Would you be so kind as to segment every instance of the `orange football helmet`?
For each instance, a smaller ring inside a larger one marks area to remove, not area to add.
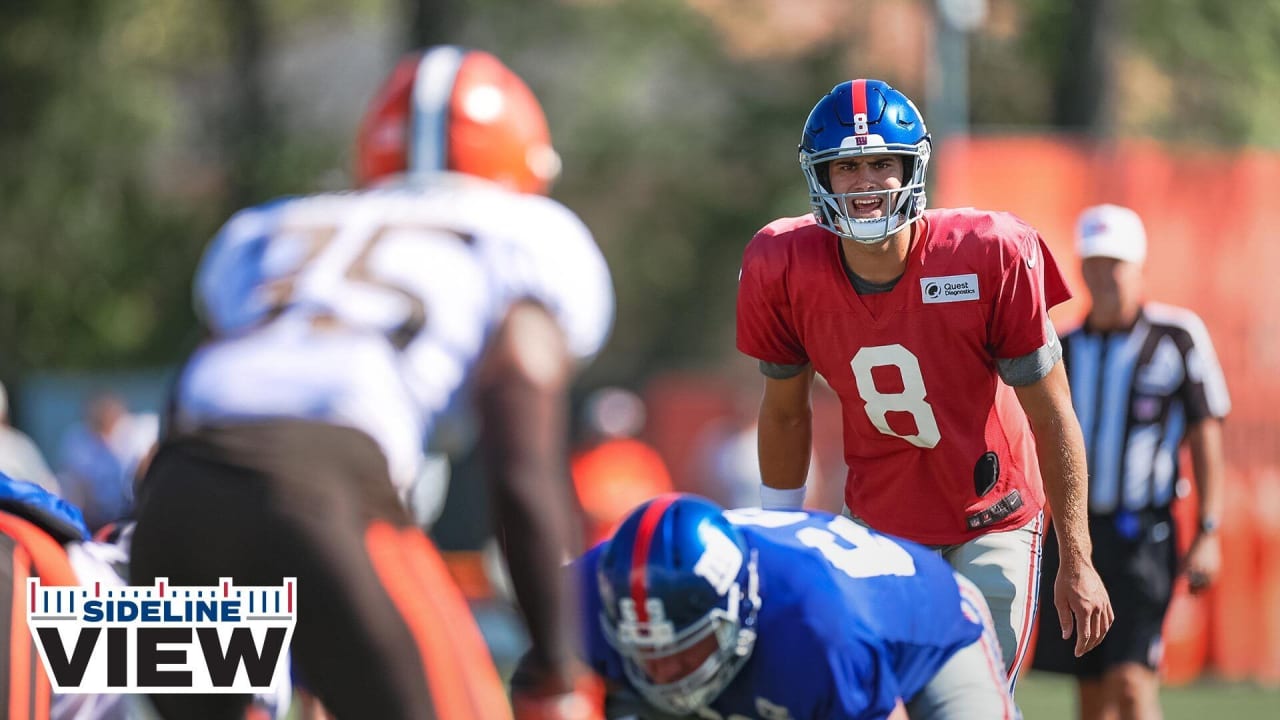
[[[360,125],[357,140],[356,180],[362,187],[390,175],[448,170],[488,179],[520,192],[546,194],[559,171],[560,158],[552,147],[544,111],[528,86],[498,59],[489,53],[452,46],[439,46],[408,55],[399,62],[370,105]]]

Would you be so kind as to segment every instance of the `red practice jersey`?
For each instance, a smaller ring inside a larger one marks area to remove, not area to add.
[[[959,544],[987,532],[1019,528],[1043,507],[1044,494],[1030,426],[1013,390],[998,377],[995,360],[1025,356],[1054,339],[1047,311],[1071,295],[1047,247],[1034,229],[1011,214],[964,209],[928,210],[916,226],[917,239],[908,256],[905,272],[890,293],[857,295],[845,272],[837,236],[815,225],[812,216],[779,219],[760,231],[745,250],[737,306],[737,346],[742,352],[765,362],[789,365],[810,363],[838,394],[842,408],[845,458],[849,468],[844,500],[853,513],[877,529],[931,545]]]

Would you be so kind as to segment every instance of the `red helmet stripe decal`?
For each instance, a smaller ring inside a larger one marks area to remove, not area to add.
[[[679,494],[669,493],[653,499],[641,517],[633,547],[630,577],[631,596],[636,608],[637,618],[640,622],[648,622],[646,606],[647,595],[645,570],[654,533],[659,522],[666,509],[679,498]]]
[[[867,114],[867,108],[866,79],[857,79],[852,82],[851,94],[852,98],[852,110],[855,117],[859,114]],[[858,134],[866,134],[866,131],[859,132],[855,131]],[[857,123],[854,128],[858,127]]]

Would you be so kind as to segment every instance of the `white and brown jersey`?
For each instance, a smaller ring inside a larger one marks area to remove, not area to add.
[[[326,422],[359,429],[376,439],[386,456],[396,485],[404,488],[417,474],[423,441],[466,384],[490,337],[513,303],[529,299],[546,307],[562,328],[571,354],[584,360],[600,350],[612,325],[614,296],[607,266],[591,234],[572,211],[546,197],[510,192],[493,184],[457,175],[439,174],[371,190],[283,199],[240,212],[226,224],[206,252],[195,281],[196,304],[212,338],[187,362],[175,392],[174,423],[190,426],[280,417]]]

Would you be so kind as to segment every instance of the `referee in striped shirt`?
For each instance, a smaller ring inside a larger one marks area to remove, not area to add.
[[[1089,476],[1089,510],[1094,562],[1113,600],[1117,620],[1099,648],[1081,658],[1073,657],[1072,645],[1059,637],[1054,623],[1042,623],[1033,667],[1077,677],[1080,717],[1160,718],[1157,671],[1162,651],[1161,630],[1177,575],[1186,572],[1193,593],[1211,585],[1222,562],[1217,532],[1223,508],[1222,419],[1231,408],[1225,380],[1203,322],[1190,310],[1143,300],[1142,269],[1146,251],[1146,234],[1138,214],[1125,207],[1102,205],[1085,209],[1077,223],[1077,248],[1092,303],[1084,325],[1061,338],[1075,408],[1085,437]],[[1179,473],[1178,452],[1183,439],[1188,440],[1199,494],[1199,530],[1186,557],[1179,564],[1170,507]],[[1051,598],[1057,566],[1056,539],[1046,540],[1041,598]],[[1041,611],[1053,617],[1052,606]]]

